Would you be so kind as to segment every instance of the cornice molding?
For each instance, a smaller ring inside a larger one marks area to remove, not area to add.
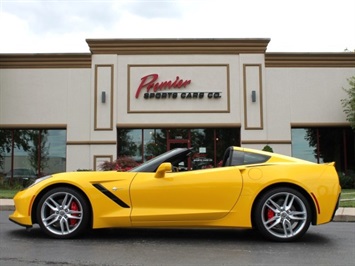
[[[133,129],[144,129],[159,128],[163,129],[182,128],[226,128],[237,127],[241,127],[241,123],[204,123],[200,124],[192,123],[177,123],[173,124],[169,123],[152,123],[146,124],[142,123],[140,124],[122,123],[118,123],[120,124],[116,124],[116,128],[120,129],[124,129],[128,128]]]
[[[265,53],[265,66],[268,67],[351,67],[355,68],[355,53],[347,52],[341,53]]]
[[[228,54],[251,53],[260,53],[264,54],[270,39],[87,39],[86,42],[88,43],[90,50],[93,54],[115,54],[128,55],[132,54],[136,55],[147,54]]]
[[[91,54],[87,53],[81,53],[79,54],[0,54],[0,69],[15,68],[91,68]]]
[[[65,129],[67,128],[67,124],[0,124],[0,129]]]
[[[291,128],[301,128],[318,127],[349,127],[350,125],[350,123],[346,122],[340,123],[336,122],[330,123],[332,122],[321,123],[317,122],[313,123],[306,122],[308,123],[291,123]]]
[[[355,53],[350,52],[334,53],[265,53],[269,39],[214,39],[188,40],[172,40],[168,39],[158,40],[130,40],[124,39],[120,40],[114,39],[104,40],[106,39],[92,40],[87,40],[92,53],[83,53],[69,54],[62,53],[26,54],[0,54],[0,69],[42,68],[91,68],[93,54],[120,54],[124,55],[163,54],[228,54],[251,53],[258,53],[265,54],[265,67],[301,67],[305,68],[310,67],[330,67],[355,68]]]
[[[262,145],[269,144],[281,144],[283,145],[288,144],[286,145],[292,144],[292,141],[290,140],[241,140],[241,144],[264,144]]]
[[[67,141],[66,144],[69,145],[115,145],[118,143],[115,141],[93,141],[88,140],[84,141]]]

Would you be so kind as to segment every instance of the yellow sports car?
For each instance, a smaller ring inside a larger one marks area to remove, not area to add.
[[[69,238],[77,236],[92,228],[138,227],[181,228],[256,228],[266,238],[276,241],[291,241],[299,238],[306,233],[310,225],[318,225],[330,222],[337,208],[341,190],[337,173],[333,163],[318,164],[278,154],[237,147],[229,147],[225,153],[221,167],[193,170],[186,167],[193,153],[192,149],[180,148],[169,151],[127,172],[106,171],[98,172],[77,172],[56,174],[38,179],[29,187],[17,193],[14,199],[16,209],[8,219],[27,228],[37,223],[45,233],[54,238]]]

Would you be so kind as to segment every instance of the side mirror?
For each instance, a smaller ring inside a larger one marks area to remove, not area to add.
[[[164,177],[166,172],[172,172],[172,164],[170,163],[162,163],[158,168],[155,175],[156,178],[162,178]]]

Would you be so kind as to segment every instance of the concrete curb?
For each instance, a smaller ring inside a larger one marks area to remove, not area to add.
[[[342,208],[338,208],[338,209],[333,220],[333,221],[338,222],[355,222],[355,208],[346,208],[340,207]]]
[[[11,199],[0,199],[0,211],[14,211],[15,209],[14,205],[14,201]]]
[[[335,222],[355,222],[355,208],[346,208],[340,207],[342,208],[338,208],[338,209],[333,220]],[[0,211],[13,211],[15,210],[14,203],[12,199],[0,199]]]

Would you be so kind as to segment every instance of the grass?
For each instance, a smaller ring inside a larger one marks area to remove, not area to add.
[[[15,194],[20,190],[18,189],[12,189],[0,188],[0,198],[4,199],[13,198]]]
[[[338,206],[343,207],[355,207],[355,189],[343,189],[342,191],[340,205]],[[16,193],[21,189],[19,188],[6,188],[0,187],[0,198],[7,199],[12,199]]]
[[[355,207],[355,189],[343,189],[342,191],[340,203],[340,207]]]

